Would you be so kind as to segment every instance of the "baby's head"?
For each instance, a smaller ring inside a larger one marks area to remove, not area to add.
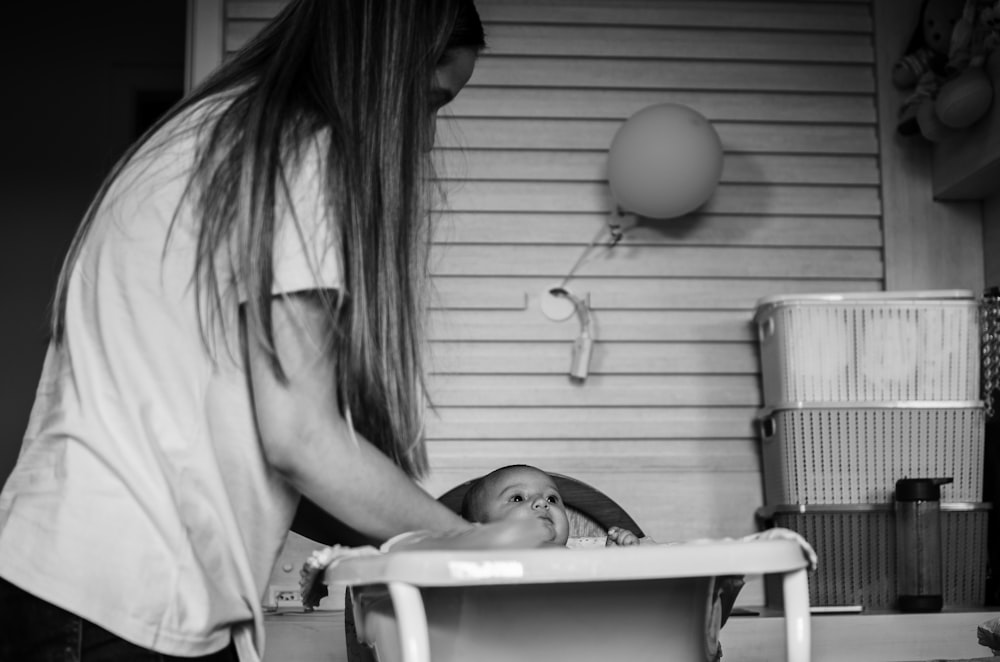
[[[475,481],[470,487],[462,502],[462,514],[468,521],[484,523],[507,519],[536,517],[546,522],[552,534],[548,541],[560,545],[566,544],[569,534],[569,524],[566,509],[555,482],[546,472],[528,465],[512,465],[498,469]]]

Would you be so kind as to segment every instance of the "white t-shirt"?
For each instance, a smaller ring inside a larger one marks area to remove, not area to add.
[[[235,319],[244,287],[225,271],[228,338],[214,334],[215,360],[206,348],[199,325],[193,276],[196,239],[192,200],[181,203],[193,162],[195,134],[189,117],[174,124],[169,141],[136,157],[107,193],[69,280],[64,343],[49,347],[18,463],[0,495],[0,576],[34,594],[139,645],[172,655],[203,656],[227,646],[234,631],[245,656],[250,633],[262,648],[261,595],[300,498],[266,463],[256,429]],[[341,274],[329,227],[319,208],[318,144],[313,144],[292,186],[298,228],[286,210],[281,214],[275,247],[275,293],[340,286]],[[178,215],[168,243],[167,236],[176,211]]]

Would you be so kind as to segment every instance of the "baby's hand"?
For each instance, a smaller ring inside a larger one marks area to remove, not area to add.
[[[631,546],[640,544],[640,539],[631,531],[618,527],[614,527],[608,528],[606,546]]]

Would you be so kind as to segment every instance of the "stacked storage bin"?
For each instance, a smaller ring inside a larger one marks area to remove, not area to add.
[[[951,606],[980,606],[985,598],[987,506],[982,503],[984,412],[980,397],[979,306],[971,291],[944,291],[772,296],[759,300],[754,319],[758,329],[765,405],[759,416],[766,504],[760,515],[773,524],[797,531],[813,544],[820,558],[819,570],[810,579],[810,600],[813,605],[848,605],[871,609],[893,609],[896,600],[893,492],[899,478],[951,477],[955,482],[942,487],[944,602]]]

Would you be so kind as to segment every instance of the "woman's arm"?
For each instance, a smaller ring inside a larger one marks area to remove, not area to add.
[[[244,329],[250,381],[262,444],[268,461],[305,497],[358,532],[380,541],[406,531],[422,529],[438,532],[456,532],[471,528],[471,524],[432,498],[381,452],[359,435],[355,445],[347,424],[337,409],[336,367],[328,342],[332,335],[327,316],[314,296],[306,293],[273,298],[271,306],[275,347],[288,383],[278,380],[259,338]]]

